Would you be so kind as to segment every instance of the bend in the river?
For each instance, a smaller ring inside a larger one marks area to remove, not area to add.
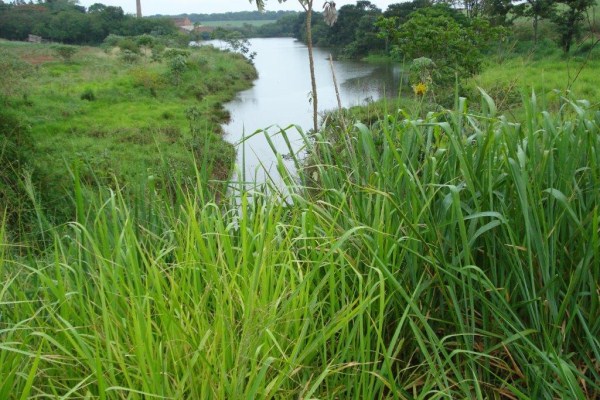
[[[293,124],[308,130],[312,125],[312,106],[310,102],[310,77],[307,54],[307,47],[302,43],[290,38],[273,38],[271,39],[251,39],[251,50],[256,52],[255,65],[260,75],[252,88],[242,92],[226,106],[231,115],[231,122],[224,126],[229,141],[237,144],[245,137],[260,129],[266,129],[272,135],[278,132],[280,127],[286,127]],[[388,65],[378,65],[353,61],[334,61],[334,67],[339,87],[343,107],[363,104],[386,96],[390,97],[396,94],[400,80],[400,67]],[[265,177],[263,172],[255,173],[261,164],[271,170],[277,159],[263,134],[259,134],[245,142],[245,155],[244,159],[246,179],[262,181]],[[327,50],[316,48],[314,54],[320,112],[338,108]],[[273,141],[278,152],[285,154],[289,153],[286,143],[279,135],[274,135]],[[287,132],[296,151],[302,145],[299,134],[293,128]],[[242,146],[238,146],[238,166],[242,163]]]

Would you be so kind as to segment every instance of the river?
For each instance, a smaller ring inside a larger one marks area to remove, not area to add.
[[[305,130],[312,129],[312,106],[309,101],[311,88],[307,46],[291,38],[270,38],[268,39],[250,39],[251,51],[256,52],[255,65],[259,75],[252,88],[239,93],[235,99],[225,105],[231,116],[231,120],[224,128],[227,140],[237,145],[242,142],[243,137],[248,136],[258,130],[264,130],[271,136],[277,150],[283,154],[288,154],[289,150],[279,132],[281,128],[296,125]],[[340,91],[342,106],[347,107],[366,103],[386,96],[391,97],[397,94],[401,72],[398,66],[373,64],[351,61],[334,61],[334,68]],[[245,141],[243,145],[238,145],[238,165],[245,163],[245,170],[240,170],[248,181],[264,182],[265,174],[261,167],[261,163],[269,171],[274,171],[277,159],[262,132]],[[318,93],[318,103],[320,112],[336,109],[337,103],[329,59],[329,52],[315,47],[314,54]],[[286,130],[295,151],[301,150],[302,142],[296,128]]]

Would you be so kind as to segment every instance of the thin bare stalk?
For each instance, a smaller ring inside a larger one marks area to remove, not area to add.
[[[329,58],[330,66],[332,74],[333,81],[338,105],[338,111],[341,112],[342,110],[341,98],[340,97],[338,84],[333,63],[332,55],[330,53]]]
[[[318,99],[316,79],[314,64],[313,46],[312,37],[312,13],[313,1],[311,0],[305,5],[303,4],[307,14],[306,23],[307,39],[307,43],[309,58],[309,64],[311,79],[311,93],[313,109],[313,128],[315,132],[318,130]]]

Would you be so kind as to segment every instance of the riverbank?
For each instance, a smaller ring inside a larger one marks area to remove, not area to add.
[[[529,52],[513,53],[498,52],[490,55],[481,72],[460,82],[458,89],[454,86],[438,87],[434,84],[428,86],[425,95],[416,95],[409,84],[402,85],[399,98],[393,99],[384,99],[367,104],[351,107],[347,112],[355,119],[367,124],[376,123],[381,117],[395,109],[402,109],[411,114],[419,113],[424,116],[428,111],[438,111],[452,107],[457,94],[466,98],[470,108],[480,107],[480,89],[492,98],[499,113],[504,113],[510,120],[517,120],[525,117],[527,100],[534,92],[540,105],[549,110],[557,111],[569,101],[586,101],[593,107],[600,108],[600,82],[597,72],[600,68],[600,47],[596,46],[590,53],[582,52],[576,55],[566,56],[551,42],[546,41],[537,48],[531,47]]]
[[[0,223],[0,340],[0,399],[37,397],[245,399],[330,398],[436,398],[442,393],[449,398],[594,399],[600,395],[598,364],[600,255],[598,154],[600,129],[595,110],[569,105],[559,112],[543,112],[533,100],[527,103],[529,117],[514,124],[495,114],[487,98],[488,110],[473,112],[464,107],[427,116],[390,112],[372,130],[361,124],[327,128],[318,141],[302,135],[315,166],[300,171],[299,179],[288,179],[286,196],[242,190],[238,196],[220,200],[200,182],[190,191],[178,190],[173,198],[160,191],[134,201],[120,191],[101,192],[76,205],[78,223],[46,230],[52,245],[43,253],[21,257],[5,236],[6,225]]]
[[[208,168],[210,177],[228,179],[235,159],[233,146],[223,139],[221,125],[230,119],[223,105],[239,91],[250,87],[257,75],[255,69],[243,57],[211,48],[165,50],[157,55],[147,52],[134,53],[113,48],[74,47],[75,54],[66,60],[52,46],[2,41],[0,45],[7,78],[4,83],[6,96],[4,106],[27,126],[33,147],[29,161],[44,207],[53,214],[65,212],[64,198],[72,191],[74,168],[83,182],[90,185],[113,186],[115,181],[127,186],[137,185],[150,179],[153,185],[163,187],[176,176],[184,181],[195,177],[198,169]],[[22,73],[10,73],[11,68]]]

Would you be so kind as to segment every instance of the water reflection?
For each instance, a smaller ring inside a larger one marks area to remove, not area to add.
[[[311,88],[307,54],[307,46],[291,38],[277,38],[275,39],[251,39],[251,51],[256,52],[255,65],[259,73],[259,77],[252,88],[242,92],[232,101],[225,105],[232,117],[231,122],[223,127],[227,133],[226,139],[233,143],[241,143],[243,138],[259,130],[265,131],[243,142],[245,146],[238,145],[238,164],[244,163],[245,176],[265,180],[265,173],[261,170],[263,166],[270,172],[275,172],[274,165],[277,159],[264,135],[269,135],[273,145],[281,154],[289,153],[287,143],[279,133],[282,127],[294,125],[307,130],[312,126],[312,106],[309,101]],[[392,97],[397,95],[401,77],[400,67],[392,65],[376,65],[352,61],[334,61],[334,68],[339,86],[342,105],[346,107],[362,104],[379,99],[385,96]],[[327,50],[315,49],[315,71],[317,79],[319,108],[321,112],[338,108]],[[287,131],[293,151],[299,151],[304,145],[300,133],[292,126]],[[241,157],[245,148],[245,158]]]

